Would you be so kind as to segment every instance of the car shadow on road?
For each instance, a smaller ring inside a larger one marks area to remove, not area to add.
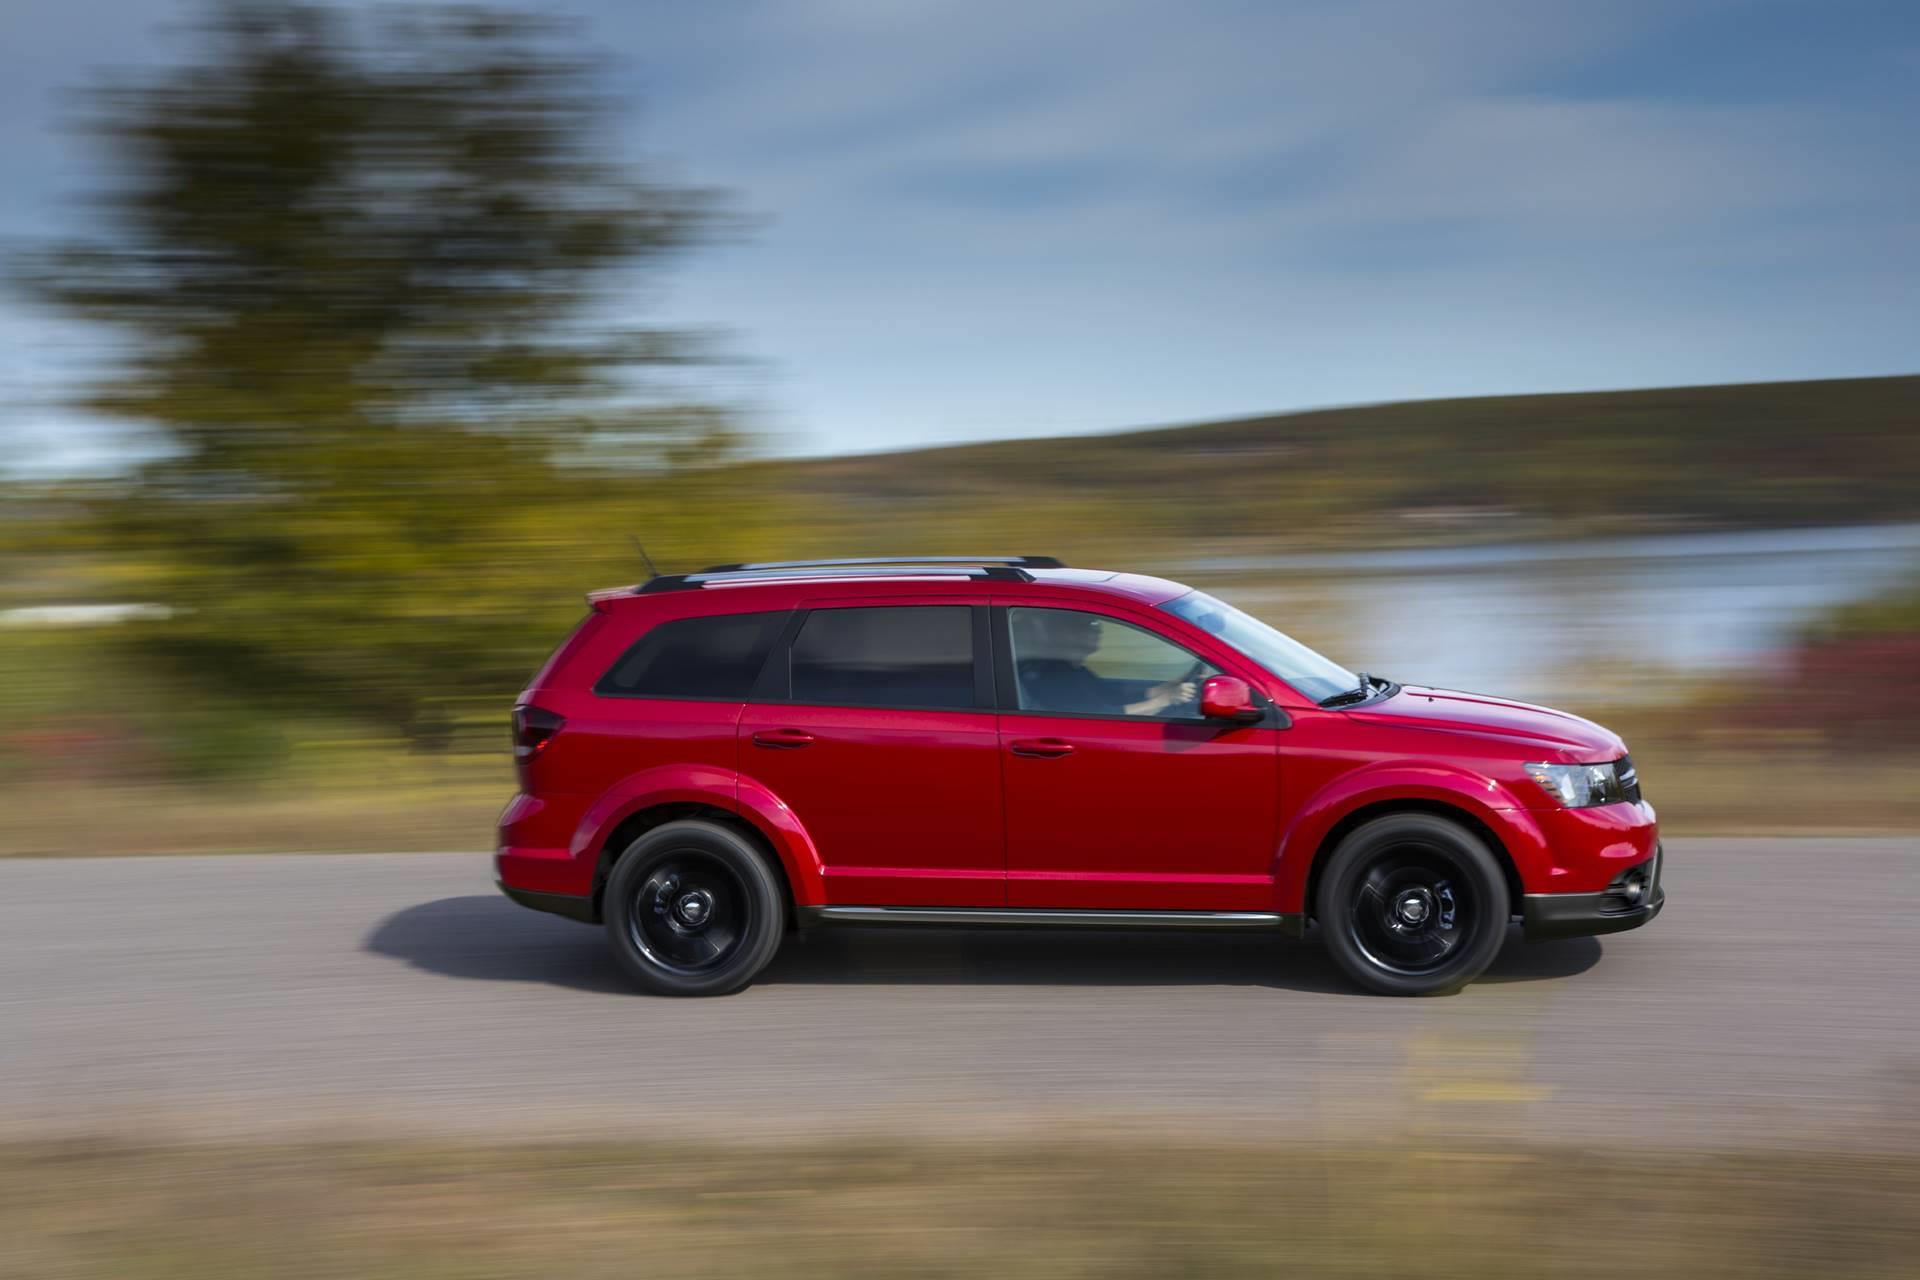
[[[756,985],[1261,986],[1312,993],[1355,994],[1317,942],[1250,934],[913,928],[867,928],[818,931],[788,939]],[[401,909],[378,923],[364,940],[363,949],[445,976],[486,981],[539,983],[597,993],[633,994],[598,929],[533,913],[493,895],[475,895],[437,900]],[[1602,956],[1601,942],[1590,937],[1523,945],[1516,928],[1481,983],[1506,983],[1567,978],[1590,969]]]
[[[527,910],[498,895],[474,895],[441,899],[404,908],[381,920],[363,939],[362,950],[406,962],[416,968],[445,976],[486,981],[535,983],[608,994],[630,994],[633,990],[609,953],[601,929]]]

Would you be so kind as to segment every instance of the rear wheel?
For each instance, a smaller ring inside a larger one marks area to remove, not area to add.
[[[1316,915],[1329,950],[1339,967],[1358,984],[1385,995],[1429,995],[1453,992],[1480,975],[1495,958],[1505,938],[1511,907],[1503,870],[1483,840],[1456,822],[1427,814],[1399,814],[1373,820],[1351,832],[1333,853],[1320,882]]]
[[[716,823],[690,820],[665,824],[642,835],[619,858],[606,886],[603,909],[611,945],[624,970],[644,989],[664,995],[717,995],[735,992],[750,983],[774,956],[784,932],[785,904],[781,883],[759,849],[743,835]]]

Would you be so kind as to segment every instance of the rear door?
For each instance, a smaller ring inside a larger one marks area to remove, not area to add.
[[[789,806],[817,846],[830,903],[847,905],[1003,906],[1005,853],[987,606],[954,598],[810,601],[790,624],[756,700],[747,705],[739,725],[740,771],[765,785]]]
[[[1278,732],[1273,723],[1238,725],[1205,720],[1198,715],[1198,685],[1221,668],[1146,626],[1103,611],[1009,606],[995,608],[994,636],[1004,705],[1000,726],[1007,829],[1008,906],[1027,908],[1273,911],[1279,803]]]

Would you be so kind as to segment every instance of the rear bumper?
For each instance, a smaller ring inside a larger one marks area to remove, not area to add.
[[[500,815],[495,846],[495,879],[514,888],[542,894],[590,895],[593,889],[594,857],[575,855],[574,837],[586,800],[572,795],[540,796],[521,794],[514,796]]]
[[[497,879],[496,884],[506,897],[518,904],[531,909],[558,915],[584,923],[595,924],[600,922],[592,897],[519,889]]]
[[[1522,899],[1521,913],[1525,937],[1530,940],[1598,935],[1631,930],[1652,921],[1665,906],[1665,893],[1661,881],[1663,849],[1657,845],[1653,858],[1621,872],[1607,890],[1590,893],[1527,894]],[[1644,877],[1644,888],[1636,900],[1625,896],[1624,886],[1636,875]]]

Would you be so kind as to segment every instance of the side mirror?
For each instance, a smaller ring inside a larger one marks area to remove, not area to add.
[[[1254,723],[1264,718],[1264,711],[1256,702],[1252,689],[1247,682],[1237,677],[1226,675],[1213,675],[1206,680],[1201,691],[1201,712],[1203,717],[1243,724]]]

